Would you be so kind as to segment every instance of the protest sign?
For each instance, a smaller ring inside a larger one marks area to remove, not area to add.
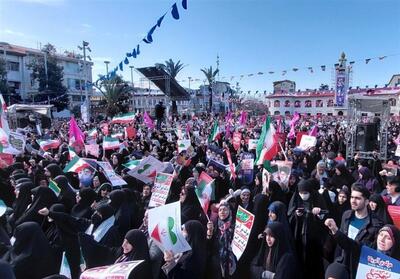
[[[393,223],[399,230],[400,228],[400,206],[390,205],[388,207],[388,212],[391,217],[393,221]]]
[[[362,246],[360,258],[356,276],[356,279],[365,279],[374,278],[385,279],[400,278],[400,261],[399,261],[366,246]]]
[[[233,146],[236,151],[240,148],[241,140],[241,133],[237,132],[233,133]]]
[[[113,186],[118,186],[125,185],[127,184],[125,180],[124,180],[117,174],[115,172],[111,165],[107,162],[97,161],[97,163],[103,170],[103,172],[104,174]]]
[[[234,234],[232,242],[232,251],[236,257],[237,260],[239,260],[243,253],[247,245],[252,227],[253,225],[255,216],[250,212],[239,206],[236,215],[236,220]]]
[[[276,161],[272,164],[274,164],[278,167],[278,171],[272,173],[272,177],[273,177],[275,181],[279,183],[281,187],[286,188],[288,187],[289,180],[292,167],[292,165],[293,163],[289,161]]]
[[[180,152],[185,151],[191,146],[191,141],[187,139],[180,139],[182,140],[177,140],[178,148],[178,153],[182,153]]]
[[[187,242],[182,234],[181,229],[181,205],[179,201],[165,205],[155,208],[148,210],[148,231],[149,235],[154,241],[159,248],[163,251],[172,251],[173,254],[182,253],[191,250],[190,246]]]
[[[316,137],[307,135],[303,135],[301,139],[301,141],[298,147],[302,150],[307,150],[316,145],[317,141]]]
[[[243,156],[243,158],[240,164],[240,171],[242,183],[246,185],[251,184],[253,180],[254,170],[254,155],[250,153],[244,153]]]
[[[248,149],[251,150],[255,150],[257,146],[258,142],[258,139],[249,139],[248,144]]]
[[[145,183],[151,183],[153,182],[157,172],[160,172],[164,170],[164,165],[160,161],[155,158],[151,156],[149,156],[141,160],[139,165],[127,173],[130,175],[144,182]]]
[[[155,180],[154,185],[152,189],[152,194],[149,203],[148,207],[157,207],[165,204],[166,201],[168,196],[171,184],[172,184],[173,176],[172,174],[162,173],[157,173]]]
[[[87,270],[81,274],[80,279],[128,279],[131,272],[145,260],[138,260],[136,261],[131,261],[123,262],[112,265],[93,268]]]
[[[25,147],[26,141],[25,136],[21,134],[13,132],[10,132],[9,139],[9,147],[16,152],[12,153],[9,154],[15,154],[15,155],[23,153],[25,151]],[[8,153],[5,148],[5,150],[2,152],[7,153]]]
[[[99,145],[97,144],[88,144],[90,145],[85,145],[85,150],[86,154],[89,154],[97,158],[99,155]]]

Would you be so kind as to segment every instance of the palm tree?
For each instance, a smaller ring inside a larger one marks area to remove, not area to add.
[[[175,79],[179,72],[185,67],[181,62],[179,59],[176,63],[171,59],[164,61],[164,65],[163,63],[156,63],[155,66],[160,68],[167,72],[171,77]],[[172,113],[177,113],[177,109],[176,100],[172,100]]]
[[[113,116],[119,113],[123,113],[127,111],[127,100],[129,99],[129,95],[130,87],[123,80],[120,75],[108,80],[104,80],[99,84],[94,86],[100,91],[104,98],[103,102],[100,102],[106,106],[106,112],[108,116]]]
[[[212,94],[213,96],[212,88],[214,81],[215,83],[215,78],[219,71],[219,69],[216,69],[214,72],[211,65],[209,68],[204,68],[200,70],[204,73],[208,82],[210,95],[209,108],[211,114],[212,110]]]

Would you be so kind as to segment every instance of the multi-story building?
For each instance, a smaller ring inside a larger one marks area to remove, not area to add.
[[[273,90],[274,94],[290,93],[294,93],[296,90],[296,83],[293,81],[287,80],[283,80],[281,81],[277,81],[273,82]]]
[[[3,42],[0,42],[0,56],[6,61],[7,77],[8,84],[11,91],[20,95],[22,100],[32,99],[30,98],[38,93],[39,83],[32,78],[32,72],[28,66],[38,57],[44,57],[45,53],[41,50],[14,45]],[[85,79],[89,84],[92,80],[92,62],[86,61],[86,65],[80,56],[70,53],[66,55],[57,54],[55,55],[58,65],[63,67],[63,83],[67,90],[70,100],[70,108],[76,105],[80,105],[85,99],[84,87],[85,85]],[[90,87],[88,87],[89,95],[92,93]]]
[[[346,55],[342,53],[337,64],[335,66],[335,80],[334,89],[326,90],[302,90],[294,91],[289,88],[295,88],[295,82],[287,80],[274,82],[274,92],[266,97],[266,103],[269,108],[270,113],[276,115],[283,115],[292,114],[295,112],[311,115],[346,115],[348,107],[348,96],[362,96],[364,95],[382,97],[386,98],[390,100],[391,112],[394,115],[399,115],[400,109],[399,99],[400,93],[400,75],[394,75],[387,86],[380,88],[362,88],[352,89],[349,85],[350,78],[352,73],[352,62],[347,65]]]

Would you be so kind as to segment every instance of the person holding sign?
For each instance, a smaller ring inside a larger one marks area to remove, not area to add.
[[[205,274],[206,266],[206,234],[203,226],[200,222],[195,220],[192,220],[185,223],[182,227],[182,233],[185,237],[189,244],[192,250],[179,255],[175,255],[169,251],[164,251],[164,258],[166,262],[166,266],[174,266],[170,272],[168,272],[168,278],[179,279],[189,278],[194,279],[203,279]]]
[[[263,234],[263,242],[257,255],[254,259],[251,265],[251,279],[298,279],[299,275],[297,267],[297,261],[287,240],[288,236],[282,223],[273,221],[267,224],[267,226]]]
[[[209,250],[210,256],[209,271],[209,275],[214,275],[206,278],[231,278],[236,269],[237,263],[235,255],[233,253],[231,244],[233,239],[235,226],[235,221],[232,215],[232,211],[227,201],[221,201],[218,210],[218,218],[215,224],[209,221],[207,225],[207,238],[209,243],[210,251]]]

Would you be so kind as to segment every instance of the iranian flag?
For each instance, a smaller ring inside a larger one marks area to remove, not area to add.
[[[55,193],[57,197],[60,195],[61,191],[60,187],[57,184],[57,183],[52,180],[50,180],[48,187]]]
[[[275,135],[275,130],[271,121],[270,117],[267,117],[267,118],[262,128],[261,136],[260,136],[256,149],[256,154],[257,156],[255,161],[257,165],[261,165],[266,161],[271,161],[273,158],[278,152],[278,147],[277,149],[278,144]]]
[[[196,188],[196,194],[203,210],[207,215],[209,205],[211,200],[214,199],[215,188],[215,184],[214,179],[211,178],[207,173],[203,172],[199,175],[198,181],[198,185]]]
[[[123,132],[120,132],[112,134],[111,135],[112,138],[123,139],[124,137],[124,133]]]
[[[72,160],[75,156],[76,158],[77,154],[75,150],[72,146],[68,146],[69,156],[69,160]]]
[[[208,141],[210,142],[215,141],[219,133],[219,130],[218,121],[217,119],[214,123],[214,125],[209,136]]]
[[[53,140],[49,139],[50,140],[37,140],[37,142],[44,152],[50,149],[54,149],[59,147],[60,145],[60,141],[56,139],[57,140]]]
[[[135,113],[133,112],[129,112],[131,113],[121,114],[116,116],[112,118],[111,124],[112,123],[130,123],[134,121],[135,119]]]
[[[120,145],[120,143],[118,139],[110,137],[104,137],[103,142],[103,149],[106,150],[118,149]]]
[[[132,160],[124,164],[122,164],[123,166],[131,170],[138,166],[140,164],[141,160]]]
[[[88,133],[88,137],[95,138],[97,137],[98,133],[96,128],[89,130]]]
[[[80,158],[77,156],[76,156],[67,164],[63,171],[65,172],[63,173],[72,172],[78,173],[81,171],[86,168],[92,168],[90,164],[81,158]]]

